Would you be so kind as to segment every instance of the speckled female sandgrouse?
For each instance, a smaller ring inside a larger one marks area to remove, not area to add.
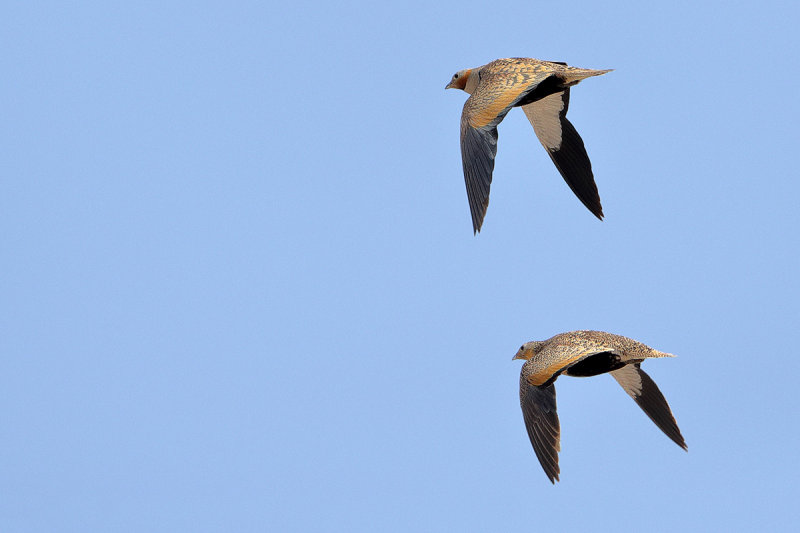
[[[570,87],[589,77],[601,75],[610,71],[575,68],[559,62],[551,62],[528,58],[496,59],[484,66],[458,71],[446,87],[461,89],[470,94],[464,106],[461,121],[461,140],[462,162],[474,232],[479,233],[487,210],[498,137],[497,126],[513,107],[521,107],[531,123],[538,138],[572,191],[593,214],[602,220],[603,213],[590,162],[582,140],[573,126],[566,118],[568,108]]]
[[[559,334],[544,341],[534,341],[523,344],[513,359],[525,359],[520,378],[520,402],[527,431],[536,455],[548,478],[554,483],[559,479],[558,453],[560,449],[560,426],[556,408],[556,397],[554,383],[561,373],[571,376],[586,377],[609,372],[650,418],[668,437],[686,451],[687,447],[666,400],[654,382],[640,367],[641,362],[649,358],[674,357],[674,355],[655,350],[637,341],[621,336],[598,331],[575,331]]]

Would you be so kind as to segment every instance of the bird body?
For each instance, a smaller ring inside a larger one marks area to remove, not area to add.
[[[646,359],[653,358],[674,357],[674,355],[656,350],[630,338],[599,331],[574,331],[556,335],[544,341],[532,341],[524,344],[513,358],[526,360],[520,374],[520,402],[527,431],[537,457],[551,482],[555,482],[559,477],[558,454],[560,447],[560,426],[557,414],[554,383],[561,374],[578,377],[587,377],[609,372],[659,428],[678,445],[685,449],[686,445],[666,400],[650,377],[639,366]]]
[[[576,68],[562,63],[545,61],[529,58],[509,58],[496,60],[477,68],[461,70],[455,74],[446,88],[462,89],[470,95],[464,106],[461,121],[461,140],[462,162],[474,232],[479,232],[488,207],[489,195],[497,143],[497,126],[513,107],[521,107],[531,123],[538,138],[571,189],[591,212],[602,220],[603,214],[589,159],[580,136],[566,117],[569,101],[569,88],[587,77],[597,76],[610,71]]]

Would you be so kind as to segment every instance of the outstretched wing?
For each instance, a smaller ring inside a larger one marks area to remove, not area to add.
[[[635,363],[611,372],[611,374],[647,415],[666,435],[683,449],[688,450],[687,446],[666,400],[652,379],[640,368],[640,363]]]
[[[461,146],[463,167],[474,232],[479,232],[488,207],[489,195],[495,156],[497,149],[497,126],[516,103],[551,73],[543,67],[537,69],[527,65],[519,66],[512,63],[499,68],[487,70],[483,69],[475,75],[481,76],[479,84],[464,105],[461,122]]]
[[[556,395],[553,383],[546,387],[539,387],[531,385],[525,380],[521,378],[520,387],[520,401],[527,433],[536,455],[541,465],[552,484],[559,479],[558,453],[560,449],[560,426],[556,406]]]
[[[601,203],[593,175],[591,164],[585,149],[584,143],[572,124],[566,118],[569,102],[569,88],[523,106],[522,108],[532,125],[538,138],[569,187],[585,206],[597,217],[602,220],[603,216]]]

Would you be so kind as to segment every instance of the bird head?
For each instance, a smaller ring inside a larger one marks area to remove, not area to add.
[[[466,90],[466,84],[469,79],[470,75],[472,69],[465,69],[457,72],[453,76],[448,84],[445,89],[455,88],[457,89]]]
[[[539,352],[544,342],[536,341],[532,341],[522,345],[516,354],[512,359],[513,360],[521,359],[525,360],[529,360]]]

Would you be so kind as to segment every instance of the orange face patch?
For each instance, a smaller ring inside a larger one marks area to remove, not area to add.
[[[448,85],[447,88],[454,88],[464,90],[472,69],[466,69],[465,71],[457,73],[459,78],[454,77]]]

